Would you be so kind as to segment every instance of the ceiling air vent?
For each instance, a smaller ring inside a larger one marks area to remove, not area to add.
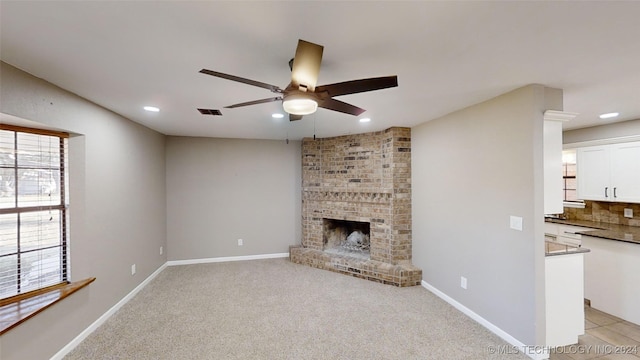
[[[222,114],[220,110],[214,109],[204,109],[198,108],[198,110],[201,114],[206,115],[218,116],[222,116]]]

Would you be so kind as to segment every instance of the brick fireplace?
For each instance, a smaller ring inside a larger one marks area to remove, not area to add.
[[[399,286],[411,286],[420,284],[422,271],[411,264],[411,133],[409,128],[394,127],[383,131],[321,139],[303,139],[302,148],[302,244],[290,247],[291,261],[374,281]]]

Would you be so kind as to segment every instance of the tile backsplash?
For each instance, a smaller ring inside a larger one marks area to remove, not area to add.
[[[640,204],[626,203],[604,202],[584,200],[586,206],[582,209],[564,207],[564,216],[570,220],[586,220],[590,221],[633,226],[640,226]],[[633,218],[628,218],[624,217],[624,208],[632,209],[633,213]]]

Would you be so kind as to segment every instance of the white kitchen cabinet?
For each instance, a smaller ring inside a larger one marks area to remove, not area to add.
[[[595,146],[576,149],[577,185],[577,195],[579,199],[594,200],[600,200],[602,201],[609,200],[610,176],[610,150],[607,145]]]
[[[568,245],[576,247],[580,247],[582,244],[581,240],[582,236],[581,234],[577,234],[577,232],[592,230],[594,230],[590,228],[577,226],[573,225],[561,224],[545,222],[545,238],[546,240],[564,245]]]
[[[563,204],[562,151],[562,122],[558,121],[552,121],[544,120],[544,131],[544,214],[559,214],[564,212]]]
[[[558,235],[558,224],[545,221],[544,227],[545,231],[545,234],[556,236]]]
[[[546,340],[545,345],[552,347],[569,345],[578,343],[578,337],[585,333],[584,318],[584,275],[583,271],[584,253],[567,255],[549,256],[545,257],[545,290],[546,312]]]
[[[636,324],[640,324],[640,292],[638,288],[640,281],[640,244],[617,241],[582,235],[582,241],[583,247],[590,249],[590,253],[586,254],[584,261],[584,297],[590,300],[592,307]]]
[[[624,202],[640,203],[640,142],[625,143],[577,148],[577,193],[579,199],[590,200]]]
[[[613,187],[613,201],[640,203],[640,142],[616,144],[611,146],[611,184]]]
[[[552,110],[547,110],[544,114],[543,134],[544,170],[544,214],[559,214],[564,212],[563,201],[564,197],[563,193],[562,156],[563,145],[562,136],[562,125],[564,121],[568,121],[574,118],[578,114]]]

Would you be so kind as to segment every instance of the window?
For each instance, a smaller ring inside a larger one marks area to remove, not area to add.
[[[570,150],[564,150],[562,158],[563,160],[563,186],[564,202],[580,202],[577,198],[577,191],[576,168],[576,152],[575,148]]]
[[[67,210],[67,140],[68,134],[42,130],[0,125],[0,299],[39,289],[67,281]]]

